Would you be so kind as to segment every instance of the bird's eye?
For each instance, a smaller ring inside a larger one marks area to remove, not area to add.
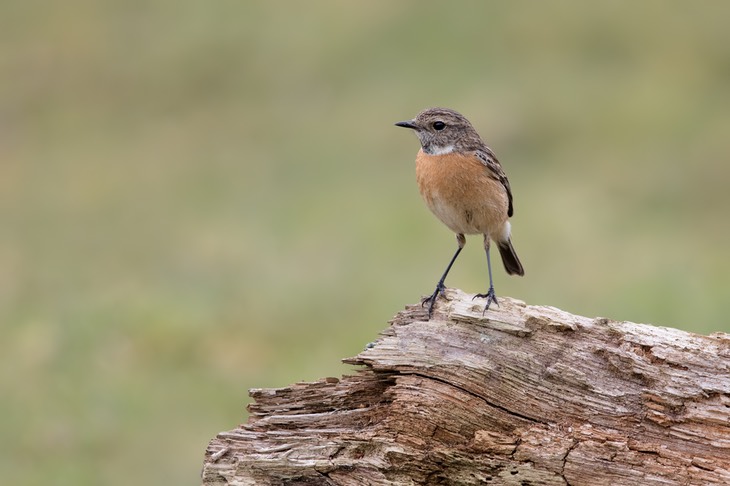
[[[446,126],[447,125],[443,122],[441,121],[437,121],[433,123],[433,128],[438,131],[443,130]]]

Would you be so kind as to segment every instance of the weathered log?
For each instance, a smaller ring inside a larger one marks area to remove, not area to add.
[[[730,485],[730,334],[702,336],[670,328],[576,316],[551,307],[532,306],[504,297],[483,316],[481,302],[457,290],[449,290],[430,321],[419,304],[398,313],[379,339],[346,363],[360,366],[356,375],[297,384],[282,389],[253,389],[248,423],[217,435],[207,447],[203,472],[203,485],[411,485],[415,484],[572,485]]]

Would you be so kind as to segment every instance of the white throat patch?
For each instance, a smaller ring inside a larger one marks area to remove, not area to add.
[[[444,155],[452,153],[455,149],[454,145],[452,144],[444,146],[440,147],[436,146],[431,147],[431,149],[429,153],[431,155]]]

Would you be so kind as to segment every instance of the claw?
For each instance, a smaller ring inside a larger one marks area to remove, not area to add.
[[[498,307],[499,305],[493,286],[490,286],[488,292],[484,294],[476,294],[472,300],[479,298],[486,298],[487,302],[484,309],[482,314],[484,315],[489,308],[493,301]]]
[[[422,308],[429,302],[428,315],[429,319],[431,318],[434,306],[437,299],[439,295],[445,296],[445,287],[440,281],[434,292],[429,296],[424,298],[421,302]]]

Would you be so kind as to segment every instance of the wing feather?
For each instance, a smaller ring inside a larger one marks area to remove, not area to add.
[[[501,165],[492,150],[487,147],[483,147],[483,148],[476,150],[476,155],[482,162],[492,178],[500,182],[504,187],[507,193],[508,199],[508,217],[512,217],[513,213],[513,199],[509,181]]]

